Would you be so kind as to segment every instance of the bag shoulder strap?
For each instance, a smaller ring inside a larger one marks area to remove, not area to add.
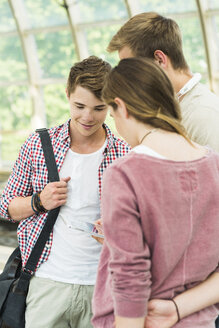
[[[59,181],[59,175],[57,169],[55,158],[51,141],[48,131],[46,128],[41,128],[43,129],[37,129],[36,132],[38,132],[40,136],[42,146],[46,163],[48,171],[48,175],[49,179],[50,182]]]
[[[50,234],[56,221],[57,217],[59,213],[60,207],[58,207],[49,211],[46,222],[37,240],[23,271],[28,272],[33,272],[34,274],[37,265],[46,243],[48,240]],[[54,154],[52,146],[50,137],[47,128],[39,129],[35,131],[39,133],[45,158],[46,163],[48,171],[49,182],[59,181],[59,176],[57,168]]]

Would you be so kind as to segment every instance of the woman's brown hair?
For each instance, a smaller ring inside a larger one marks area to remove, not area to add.
[[[135,58],[129,58],[121,60],[118,65],[111,72],[107,78],[104,86],[102,95],[105,102],[110,105],[116,110],[117,106],[113,100],[117,97],[121,98],[125,103],[129,114],[139,121],[148,124],[154,127],[163,129],[169,131],[176,132],[184,137],[189,141],[186,135],[186,133],[181,123],[181,114],[179,104],[175,96],[174,90],[170,81],[162,69],[150,59],[137,57]]]

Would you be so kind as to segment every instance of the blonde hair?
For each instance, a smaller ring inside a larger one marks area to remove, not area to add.
[[[182,46],[182,42],[181,33],[178,24],[174,20],[162,16],[154,12],[146,12],[134,16],[125,23],[113,37],[108,46],[107,50],[110,52],[121,50],[124,46],[128,46],[132,52],[134,56],[146,57],[149,58],[154,59],[154,53],[157,49],[163,51],[170,59],[174,69],[187,70],[188,66],[184,57]]]
[[[186,140],[190,142],[187,136],[184,128],[181,123],[181,114],[179,104],[177,100],[171,83],[167,76],[159,66],[149,59],[137,57],[135,58],[129,58],[121,60],[118,65],[111,72],[106,79],[102,95],[105,102],[110,105],[116,110],[117,106],[114,100],[117,97],[121,98],[126,105],[128,113],[137,120],[144,123],[149,124],[154,127],[177,133],[183,136]]]

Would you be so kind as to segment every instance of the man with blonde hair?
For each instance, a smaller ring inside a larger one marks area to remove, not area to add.
[[[180,102],[182,114],[182,122],[187,131],[190,138],[197,143],[204,145],[208,145],[219,152],[219,98],[214,94],[204,85],[200,83],[201,75],[198,73],[192,74],[186,61],[183,53],[181,33],[179,27],[175,21],[153,12],[146,12],[137,15],[128,20],[113,37],[109,44],[107,49],[109,52],[118,51],[120,59],[138,56],[154,59],[163,69],[171,81]]]

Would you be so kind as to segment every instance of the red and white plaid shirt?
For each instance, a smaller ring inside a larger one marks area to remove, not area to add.
[[[8,212],[8,208],[10,201],[16,197],[25,197],[30,196],[34,193],[41,191],[49,183],[48,178],[48,173],[41,144],[40,138],[38,133],[34,133],[28,138],[21,148],[18,158],[14,165],[12,173],[2,194],[0,204],[0,215],[4,218],[11,219]],[[39,215],[34,214],[34,215],[23,220],[19,224],[17,232],[19,245],[21,250],[23,266],[25,265],[44,225],[48,214],[44,213]],[[129,152],[130,148],[127,143],[114,136],[108,127],[104,123],[107,139],[107,144],[103,154],[104,157],[99,168],[99,196],[101,197],[102,176],[104,171],[115,159],[123,156]],[[49,129],[50,138],[52,143],[58,171],[61,169],[67,152],[70,146],[69,124],[70,120],[65,123],[65,124]],[[45,246],[37,267],[47,260],[51,250],[53,233],[52,232]]]

